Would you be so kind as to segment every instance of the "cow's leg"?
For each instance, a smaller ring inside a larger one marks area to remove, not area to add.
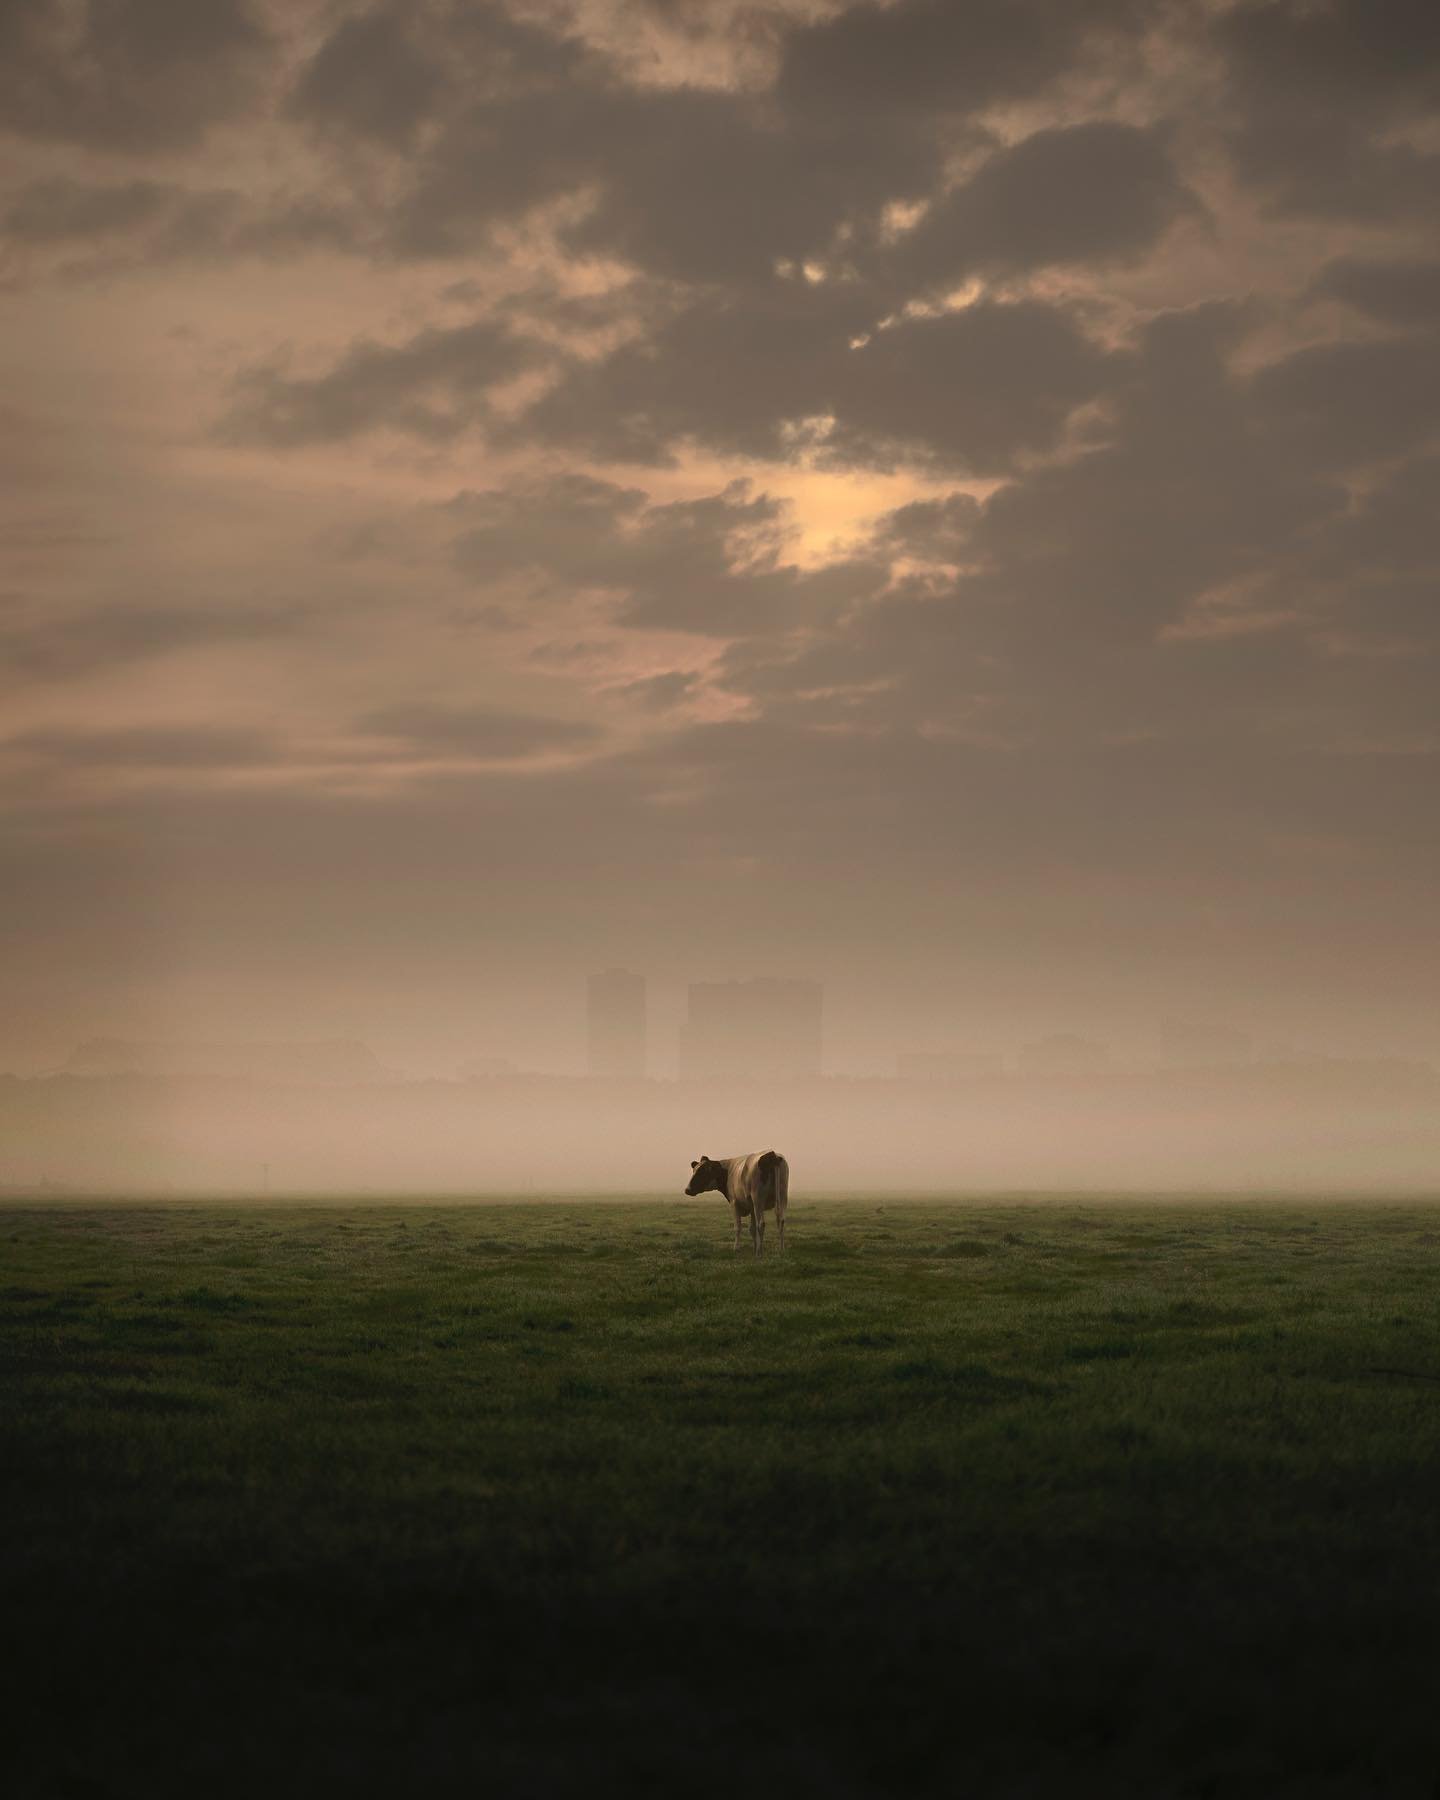
[[[764,1208],[758,1196],[752,1204],[752,1231],[756,1258],[760,1256],[763,1250],[764,1232]]]
[[[737,1254],[741,1247],[742,1214],[739,1205],[735,1204],[733,1208],[735,1234],[734,1239],[734,1250]]]
[[[776,1205],[776,1220],[779,1246],[779,1250],[783,1253],[785,1246],[785,1212],[783,1206]]]

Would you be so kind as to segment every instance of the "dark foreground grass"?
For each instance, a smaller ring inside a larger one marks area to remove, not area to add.
[[[786,1259],[732,1258],[723,1206],[674,1204],[13,1208],[0,1214],[0,1452],[10,1793],[34,1795],[273,1791],[591,1795],[608,1783],[638,1794],[1435,1796],[1440,1790],[1440,1212],[1420,1205],[932,1205],[862,1202],[797,1205]]]

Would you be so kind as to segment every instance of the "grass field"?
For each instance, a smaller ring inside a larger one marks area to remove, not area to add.
[[[1421,1204],[796,1203],[786,1257],[733,1257],[723,1204],[665,1203],[290,1206],[13,1205],[0,1213],[0,1454],[9,1724],[1,1760],[19,1758],[14,1795],[257,1791],[593,1795],[602,1776],[637,1794],[1435,1796],[1440,1790],[1440,1212]]]

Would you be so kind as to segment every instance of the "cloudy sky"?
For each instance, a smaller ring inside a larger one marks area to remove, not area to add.
[[[416,0],[388,7],[206,0],[6,0],[0,8],[0,542],[2,1067],[42,1068],[85,1034],[279,1038],[352,1032],[416,1069],[506,1048],[540,1067],[574,1066],[584,972],[617,961],[650,973],[662,1008],[688,978],[797,973],[826,981],[834,1067],[889,1067],[896,1048],[997,1047],[1072,1024],[1127,1043],[1174,1013],[1300,1043],[1439,1053],[1437,557],[1440,428],[1440,8],[1424,0],[914,0],[853,5],[692,0]]]

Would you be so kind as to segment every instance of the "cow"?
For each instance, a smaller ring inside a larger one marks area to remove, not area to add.
[[[784,1251],[789,1172],[787,1159],[771,1150],[715,1160],[704,1155],[691,1164],[692,1175],[684,1193],[690,1197],[717,1190],[733,1207],[735,1230],[734,1251],[740,1250],[742,1219],[749,1217],[755,1257],[762,1254],[765,1228],[764,1213],[773,1210],[778,1228],[780,1251]]]

